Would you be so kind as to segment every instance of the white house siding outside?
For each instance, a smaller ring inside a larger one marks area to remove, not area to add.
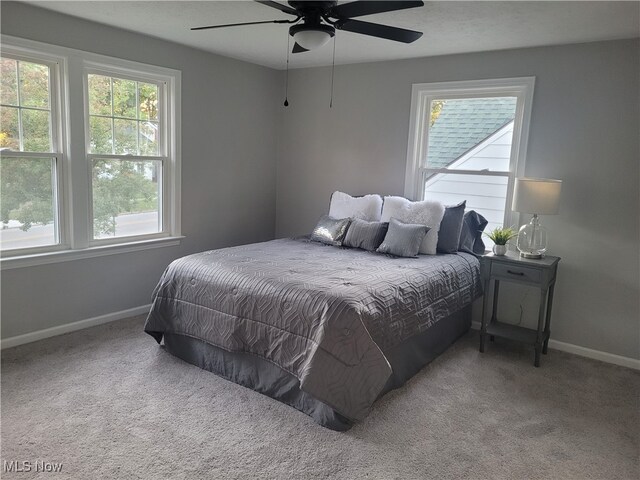
[[[453,174],[445,174],[440,173],[432,175],[425,183],[425,199],[432,199],[440,201],[445,205],[455,205],[467,200],[467,210],[475,210],[483,215],[489,223],[484,231],[488,231],[496,227],[503,226],[505,211],[508,177]],[[509,171],[513,130],[513,120],[448,166],[449,170],[474,170]],[[485,243],[492,243],[485,237]]]

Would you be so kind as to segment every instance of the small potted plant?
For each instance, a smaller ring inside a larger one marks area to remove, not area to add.
[[[506,254],[507,250],[507,243],[512,239],[518,236],[518,234],[514,229],[510,228],[497,227],[488,233],[483,233],[494,242],[493,253],[498,256],[502,256]]]

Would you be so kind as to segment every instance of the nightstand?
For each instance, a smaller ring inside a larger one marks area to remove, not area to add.
[[[557,266],[561,258],[547,255],[541,259],[527,259],[514,252],[509,252],[503,256],[488,254],[480,257],[480,266],[485,295],[483,301],[481,334],[480,339],[480,352],[484,352],[486,338],[502,337],[535,346],[535,356],[534,365],[539,368],[540,362],[540,353],[546,354],[550,335],[550,326],[553,295],[556,280]],[[498,321],[497,316],[497,308],[499,297],[499,285],[504,281],[538,287],[541,292],[537,330],[527,328]],[[495,282],[494,287],[491,318],[487,322],[488,299],[491,281]]]

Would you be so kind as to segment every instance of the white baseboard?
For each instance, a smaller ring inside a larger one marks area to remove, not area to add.
[[[640,370],[640,360],[600,351],[551,339],[549,341],[549,348],[601,361],[637,370]],[[472,323],[472,329],[476,330],[480,330],[481,325],[480,322],[474,321]]]
[[[41,340],[47,338],[103,324],[129,317],[140,315],[146,313],[151,309],[151,304],[133,308],[107,314],[54,327],[49,328],[7,338],[0,341],[0,349],[4,349]]]
[[[600,351],[551,339],[549,341],[549,348],[558,350],[597,360],[638,370],[640,370],[640,360]]]

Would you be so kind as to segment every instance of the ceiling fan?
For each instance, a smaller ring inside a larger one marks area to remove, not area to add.
[[[274,1],[265,1],[255,0],[259,3],[296,17],[290,20],[275,20],[239,23],[198,27],[191,28],[191,30],[200,30],[271,23],[282,24],[293,24],[289,29],[289,34],[293,37],[295,42],[292,53],[305,52],[320,47],[329,41],[335,34],[335,29],[406,43],[411,43],[422,37],[422,32],[415,31],[352,19],[356,17],[424,6],[423,1],[356,1],[338,5],[338,1],[288,1],[289,7]]]

